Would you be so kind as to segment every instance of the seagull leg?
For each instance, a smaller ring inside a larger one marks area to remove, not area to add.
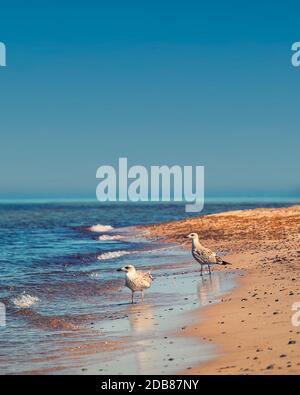
[[[203,265],[201,263],[201,267],[200,276],[204,275],[202,273],[203,269]]]
[[[211,271],[210,266],[208,263],[209,275],[211,275]]]
[[[142,302],[144,302],[144,291],[142,291]]]
[[[134,292],[132,292],[132,305],[134,302]]]

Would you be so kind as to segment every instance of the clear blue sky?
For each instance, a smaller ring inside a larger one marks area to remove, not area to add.
[[[7,45],[7,67],[0,70],[0,197],[15,196],[94,195],[97,183],[95,176],[97,167],[104,164],[116,164],[117,157],[128,156],[129,164],[154,165],[159,164],[204,165],[206,170],[206,190],[211,193],[293,192],[300,191],[299,170],[300,131],[299,126],[300,91],[300,68],[293,68],[290,60],[292,43],[300,40],[300,1],[113,1],[54,0],[32,1],[0,1],[0,40]]]

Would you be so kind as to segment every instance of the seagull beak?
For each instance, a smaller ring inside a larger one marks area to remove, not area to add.
[[[127,271],[123,266],[122,268],[118,268],[117,271],[120,272],[127,272]]]

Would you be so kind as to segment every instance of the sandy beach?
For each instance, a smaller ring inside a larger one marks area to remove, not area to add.
[[[197,338],[202,342],[211,342],[217,345],[217,357],[210,362],[197,365],[181,373],[192,374],[300,374],[300,326],[292,325],[292,305],[300,301],[299,275],[300,271],[300,206],[292,206],[287,208],[259,209],[227,212],[145,227],[152,237],[185,244],[187,249],[191,247],[184,237],[191,232],[197,232],[204,245],[225,255],[227,260],[232,262],[232,266],[214,268],[214,270],[238,271],[239,287],[222,298],[220,303],[205,307],[195,313],[198,320],[186,328],[184,335]]]
[[[61,256],[61,249],[52,264],[43,265],[39,260],[38,270],[48,270],[30,277],[30,284],[26,283],[26,276],[11,285],[10,276],[2,294],[8,307],[7,326],[1,332],[2,357],[0,368],[2,374],[118,374],[122,375],[133,374],[298,374],[300,370],[299,344],[300,326],[292,325],[292,306],[300,301],[299,272],[300,251],[299,247],[300,205],[281,208],[249,208],[244,206],[212,205],[206,215],[178,220],[181,207],[175,205],[171,223],[168,217],[171,208],[149,206],[146,211],[157,225],[120,226],[99,234],[76,227],[66,230],[65,238],[68,249],[70,240],[81,250],[81,254]],[[200,267],[190,254],[191,241],[185,236],[192,231],[197,232],[203,244],[220,254],[233,265],[213,267],[212,275],[199,276]],[[140,295],[136,295],[135,303],[131,305],[131,293],[124,285],[125,280],[116,269],[127,264],[132,264],[143,271],[151,271],[154,278],[153,286],[145,294],[145,302],[141,302]],[[87,222],[97,224],[99,212],[88,206]],[[135,221],[146,213],[138,206],[128,211]],[[67,217],[62,224],[82,208],[72,206],[63,211]],[[49,236],[53,240],[52,220],[57,211],[50,209],[49,214]],[[21,308],[14,304],[15,300],[36,302]],[[115,215],[127,215],[127,209],[120,206]],[[108,219],[104,224],[110,224],[111,212],[107,210]],[[56,238],[61,244],[61,228]],[[19,339],[16,346],[12,337]],[[116,239],[115,235],[122,235],[121,239]],[[32,270],[37,269],[33,262]]]

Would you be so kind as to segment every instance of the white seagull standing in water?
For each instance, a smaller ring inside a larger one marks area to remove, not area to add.
[[[134,292],[141,292],[142,294],[142,303],[144,300],[144,290],[150,288],[152,284],[153,278],[150,272],[145,272],[137,271],[133,265],[129,265],[116,270],[118,271],[122,271],[126,273],[126,280],[125,284],[132,292],[132,303],[134,303]]]
[[[194,258],[201,266],[201,270],[200,274],[202,277],[203,265],[208,265],[209,273],[210,275],[211,273],[210,264],[230,265],[230,263],[225,261],[220,257],[216,255],[216,253],[207,248],[206,248],[200,243],[199,238],[197,233],[191,233],[186,237],[192,239],[192,251],[191,251]]]

